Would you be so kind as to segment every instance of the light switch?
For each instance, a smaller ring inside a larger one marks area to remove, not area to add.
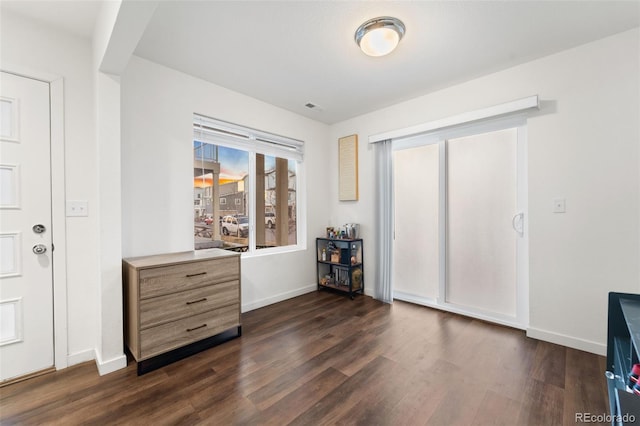
[[[556,213],[565,213],[566,211],[566,202],[564,198],[558,198],[553,200],[553,212]]]
[[[66,217],[84,217],[88,216],[88,201],[82,200],[68,200],[66,204]]]

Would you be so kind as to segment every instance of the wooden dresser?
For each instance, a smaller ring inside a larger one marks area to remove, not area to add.
[[[220,249],[211,249],[123,259],[123,270],[125,313],[125,343],[138,364],[138,374],[142,374],[222,342],[241,335],[240,300],[240,254]]]

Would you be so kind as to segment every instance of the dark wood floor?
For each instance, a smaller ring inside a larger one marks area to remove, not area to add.
[[[603,357],[527,338],[524,332],[401,302],[386,306],[368,297],[357,297],[352,301],[341,295],[323,292],[312,293],[242,315],[244,336],[137,378],[135,364],[100,378],[93,362],[0,388],[0,424],[210,424],[215,425],[238,424],[302,425],[335,424],[392,425],[548,425],[575,424],[576,413],[604,414],[608,411]]]

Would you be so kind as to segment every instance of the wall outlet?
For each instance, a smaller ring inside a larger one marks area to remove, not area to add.
[[[84,200],[68,200],[66,204],[66,217],[84,217],[88,216],[88,201]]]

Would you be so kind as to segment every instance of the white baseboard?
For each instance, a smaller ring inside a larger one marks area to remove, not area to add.
[[[96,349],[95,354],[96,363],[98,370],[99,374],[102,376],[126,367],[127,363],[126,355],[122,354],[115,357],[111,359],[104,361],[101,358],[99,353]]]
[[[95,359],[95,351],[90,349],[83,351],[74,353],[67,356],[67,366],[70,366],[93,360]]]
[[[243,304],[241,310],[243,312],[247,312],[253,310],[276,303],[295,297],[312,292],[317,290],[317,284],[313,284],[293,290],[275,295],[246,304]]]
[[[89,361],[95,361],[99,374],[104,375],[126,367],[127,365],[126,355],[123,354],[106,361],[102,361],[97,350],[91,349],[68,355],[67,360],[67,367]]]
[[[606,356],[607,349],[605,344],[603,344],[574,337],[535,328],[528,328],[526,333],[528,337],[548,342],[565,346],[599,355]]]

